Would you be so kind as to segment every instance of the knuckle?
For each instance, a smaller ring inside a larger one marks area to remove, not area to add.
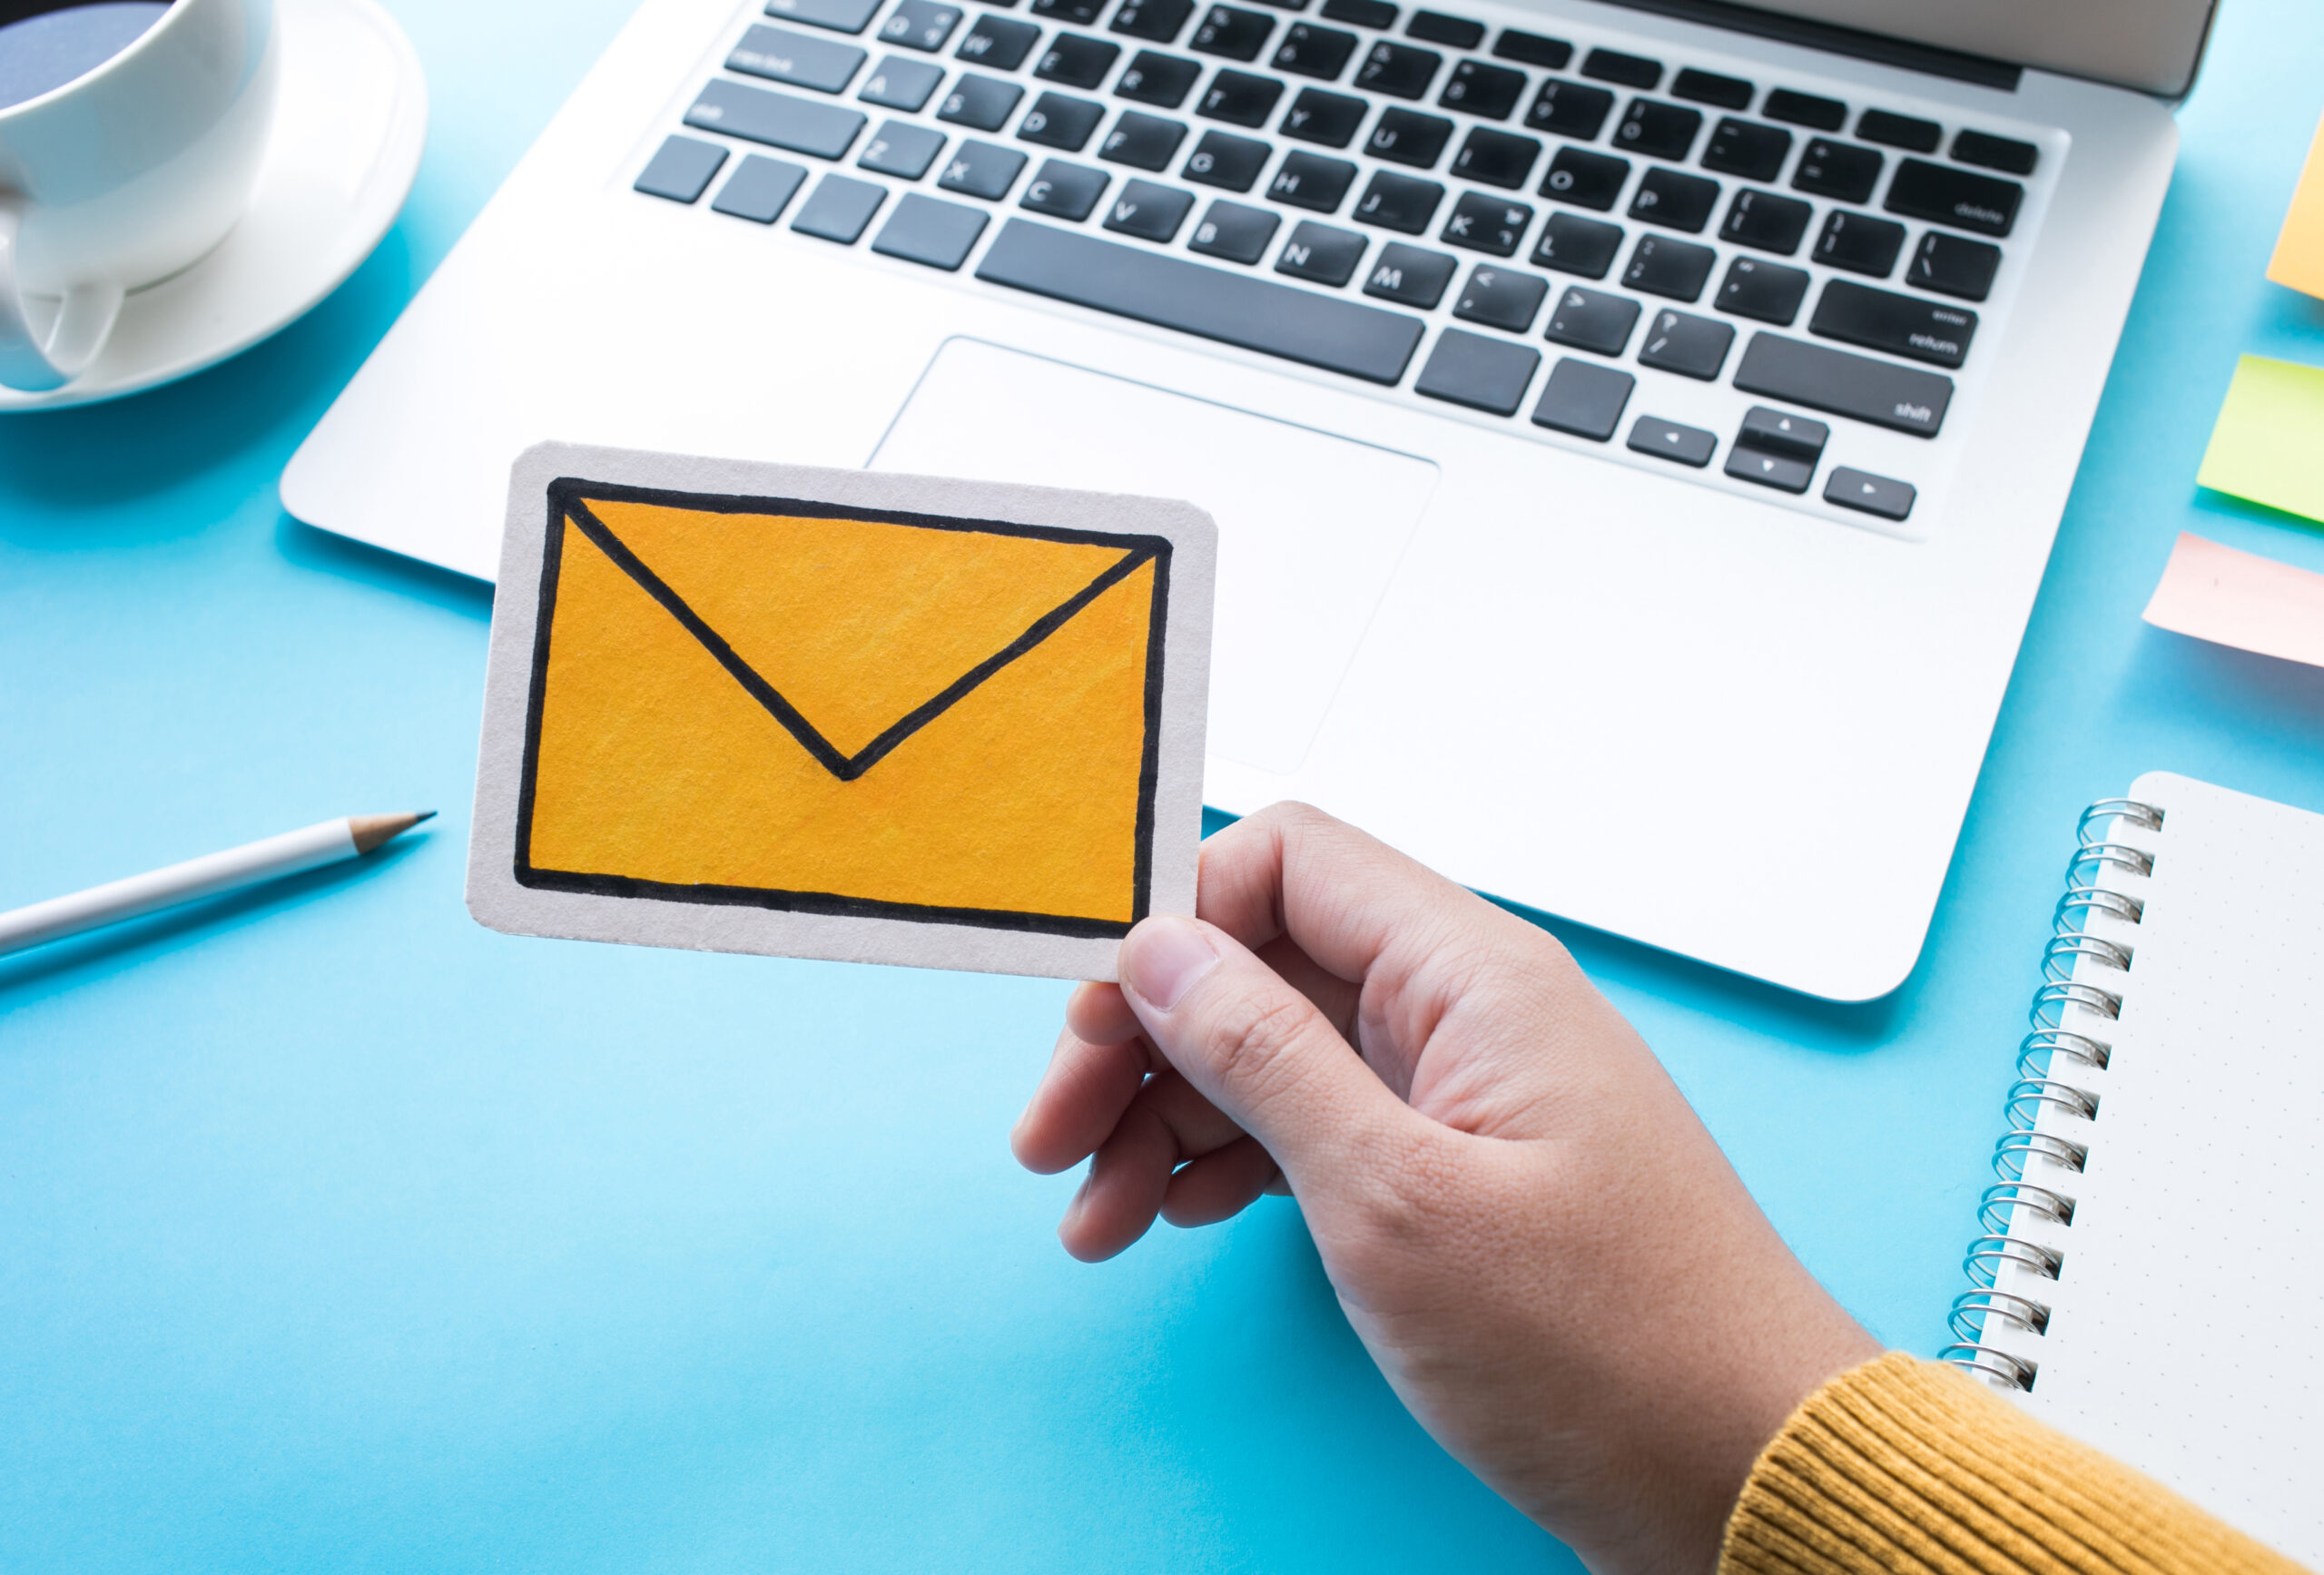
[[[1316,1022],[1313,1007],[1303,999],[1285,991],[1270,991],[1262,996],[1246,996],[1226,1003],[1214,1020],[1210,1037],[1216,1073],[1247,1102],[1264,1102],[1295,1075],[1295,1050]]]

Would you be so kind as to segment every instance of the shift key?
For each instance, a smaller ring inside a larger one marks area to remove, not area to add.
[[[1948,368],[1960,368],[1978,322],[1977,313],[1957,306],[1898,294],[1841,280],[1827,282],[1808,327],[1817,335]]]
[[[822,158],[834,160],[843,155],[867,120],[860,112],[722,80],[708,82],[684,118],[686,124]]]
[[[1955,385],[1947,377],[1760,330],[1755,334],[1733,378],[1737,389],[1790,404],[1800,405],[1925,438],[1935,438],[1940,429]]]

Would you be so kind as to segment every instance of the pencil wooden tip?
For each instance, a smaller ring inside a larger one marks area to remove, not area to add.
[[[350,816],[348,822],[351,838],[359,853],[368,853],[411,827],[434,817],[437,812],[430,811],[390,814]]]

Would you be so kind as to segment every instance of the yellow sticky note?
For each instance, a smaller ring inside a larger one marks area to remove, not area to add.
[[[2324,122],[2320,122],[2266,274],[2270,281],[2324,299]]]
[[[2240,360],[2199,472],[2199,485],[2280,509],[2324,521],[2324,369],[2244,354]]]
[[[2213,643],[2324,667],[2324,576],[2182,532],[2142,618],[2151,625]]]

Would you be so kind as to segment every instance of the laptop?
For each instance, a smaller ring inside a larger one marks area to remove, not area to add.
[[[1853,1001],[1893,991],[1918,957],[2169,179],[2212,0],[646,0],[294,457],[281,484],[285,507],[310,524],[481,577],[493,572],[510,459],[538,438],[1188,497],[1222,527],[1206,802],[1238,813],[1288,797],[1320,804],[1480,891],[1804,993]]]

